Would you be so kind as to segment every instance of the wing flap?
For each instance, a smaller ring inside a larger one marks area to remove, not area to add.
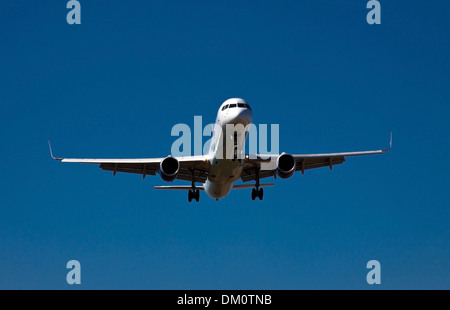
[[[147,167],[147,164],[129,164],[131,163],[125,164],[115,163],[111,164],[105,163],[107,164],[99,164],[101,165],[99,167],[103,170],[107,171],[111,171],[115,173],[117,172],[130,173],[139,174],[144,176],[147,175],[156,175],[158,169],[153,166],[154,167]]]
[[[241,176],[241,180],[244,182],[253,181],[251,180],[256,180],[257,172],[258,168],[256,166],[255,168],[247,169],[243,169]],[[261,179],[269,177],[274,177],[276,172],[274,171],[276,170],[267,170],[263,171],[260,171],[259,174],[259,179]]]
[[[205,183],[207,178],[208,173],[206,170],[195,168],[186,168],[180,167],[180,170],[178,174],[177,179],[183,180],[190,181]]]
[[[341,164],[345,162],[345,157],[341,156],[337,157],[330,156],[330,157],[325,156],[323,157],[317,157],[301,158],[303,157],[298,158],[294,156],[296,160],[296,171],[300,171],[304,172],[306,170],[318,168],[323,167],[331,167],[335,165]]]

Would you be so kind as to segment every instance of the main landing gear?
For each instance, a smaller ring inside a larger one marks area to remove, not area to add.
[[[257,196],[260,199],[258,200],[263,200],[263,188],[259,188],[259,168],[256,172],[255,182],[256,180],[255,188],[252,189],[251,197],[253,201],[254,200],[255,200]]]
[[[251,196],[252,200],[255,200],[257,196],[261,201],[263,198],[263,188],[253,188],[252,191]]]
[[[197,189],[192,189],[188,191],[188,201],[191,202],[193,198],[194,199],[198,202],[199,200],[199,190]]]
[[[194,170],[192,170],[192,190],[191,188],[188,192],[188,202],[190,202],[194,199],[195,199],[197,203],[199,200],[199,191],[200,190],[196,189],[195,182],[194,174]]]

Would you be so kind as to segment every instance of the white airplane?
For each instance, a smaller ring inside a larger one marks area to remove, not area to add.
[[[252,188],[251,196],[252,200],[256,198],[263,199],[263,187],[275,185],[271,183],[261,184],[260,179],[269,177],[286,179],[292,176],[295,171],[301,171],[303,175],[305,170],[322,167],[329,167],[331,171],[333,166],[344,162],[346,157],[377,154],[381,154],[390,150],[392,143],[392,132],[388,149],[369,151],[319,154],[303,154],[293,155],[285,153],[277,155],[243,154],[247,133],[245,129],[252,121],[252,111],[250,105],[244,100],[240,98],[232,98],[225,101],[219,108],[216,121],[217,126],[212,135],[209,151],[207,155],[178,157],[125,159],[96,159],[58,158],[54,157],[49,141],[50,154],[52,158],[61,162],[98,164],[101,169],[113,172],[113,176],[118,172],[140,174],[144,178],[148,175],[154,175],[159,174],[163,181],[170,182],[176,179],[191,181],[191,186],[155,186],[154,189],[179,190],[188,190],[188,202],[194,200],[199,201],[199,191],[203,190],[210,197],[217,200],[223,198],[233,189]],[[235,125],[240,124],[244,126],[236,126],[234,134],[226,135],[226,124]],[[261,169],[261,165],[271,161],[275,163],[274,168],[267,170]],[[251,184],[233,184],[240,179],[244,182],[255,181]],[[229,143],[234,147],[225,147]]]

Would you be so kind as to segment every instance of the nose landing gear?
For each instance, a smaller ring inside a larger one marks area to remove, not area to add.
[[[234,150],[233,161],[236,161],[237,159],[237,132],[234,132],[233,141],[234,139]]]

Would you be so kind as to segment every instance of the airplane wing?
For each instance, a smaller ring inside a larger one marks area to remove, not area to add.
[[[324,167],[329,167],[331,171],[333,166],[344,163],[347,157],[362,156],[367,155],[382,154],[390,150],[392,146],[392,132],[391,134],[389,148],[385,149],[369,151],[335,153],[311,154],[292,154],[296,162],[296,166],[295,171],[301,171],[303,175],[306,170]],[[245,182],[257,179],[257,174],[259,174],[259,178],[276,177],[276,160],[279,155],[260,155],[246,156],[244,167],[241,176],[241,180]],[[266,157],[266,161],[262,159]]]
[[[145,178],[146,175],[156,175],[158,172],[160,163],[165,158],[145,158],[123,159],[99,159],[77,158],[57,158],[53,156],[51,146],[49,141],[50,156],[55,160],[70,163],[81,163],[98,164],[101,170],[112,171],[115,176],[117,172],[138,174]],[[176,157],[180,164],[180,169],[176,179],[178,179],[203,183],[206,182],[210,163],[207,156],[188,156],[184,157]]]

